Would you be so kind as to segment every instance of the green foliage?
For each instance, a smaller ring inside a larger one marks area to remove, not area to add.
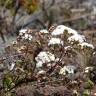
[[[89,89],[93,87],[94,85],[94,84],[91,80],[87,80],[89,81],[86,83],[88,83],[88,87]]]
[[[28,13],[32,13],[36,10],[38,9],[38,2],[35,0],[19,0],[19,4],[21,8],[22,6]],[[15,9],[14,10],[15,6],[14,8],[15,5],[14,0],[0,0],[0,6],[4,6],[9,9],[10,9],[10,10],[12,14],[13,15],[14,15]]]
[[[83,44],[85,42],[85,38],[82,37],[82,35],[77,34],[77,32],[63,25],[59,25],[54,29],[55,31],[57,28],[57,32],[58,34],[58,29],[63,32],[64,33],[59,34],[61,36],[56,36],[55,38],[55,35],[59,35],[57,34],[55,34],[56,32],[53,34],[54,31],[51,29],[49,28],[50,30],[51,31],[42,29],[46,32],[42,32],[42,30],[36,32],[31,29],[24,29],[20,30],[19,36],[17,37],[17,41],[12,43],[11,45],[6,47],[5,50],[6,53],[8,58],[6,58],[4,59],[6,66],[9,59],[10,61],[10,65],[12,65],[8,67],[8,71],[4,75],[3,81],[4,91],[10,92],[11,93],[12,91],[18,89],[16,88],[22,86],[20,85],[31,84],[32,86],[36,86],[38,85],[41,87],[43,83],[44,85],[48,84],[48,85],[52,84],[52,86],[58,86],[56,85],[62,86],[62,85],[67,89],[72,92],[73,89],[73,94],[77,94],[78,95],[80,91],[79,90],[83,91],[83,92],[82,96],[90,96],[90,89],[92,89],[94,85],[93,83],[88,77],[85,71],[86,68],[90,68],[91,67],[87,67],[86,59],[87,57],[89,61],[91,59],[86,56],[90,55],[91,56],[90,51],[89,53],[90,50],[86,48],[86,46],[92,50],[95,47],[90,44],[89,45],[91,46],[88,46],[88,43],[85,43],[85,47],[84,45],[80,46],[77,45],[82,43],[81,42],[82,40]],[[66,65],[70,63],[70,62],[73,64],[78,64],[79,70],[74,66],[69,66],[69,68],[68,69]],[[73,62],[72,59],[74,60],[76,59],[80,62]],[[74,34],[74,38],[71,38],[71,41],[69,37],[69,36],[72,37]],[[56,42],[60,39],[60,43]],[[66,30],[62,30],[63,27]],[[13,92],[13,96],[14,96],[15,92]],[[76,69],[76,73],[75,75],[75,71]],[[66,88],[66,84],[68,85]],[[75,38],[78,38],[78,40],[76,39]],[[83,67],[81,66],[86,65]],[[81,76],[80,74],[81,71]],[[83,89],[85,90],[80,90]],[[31,36],[31,40],[30,38]],[[80,40],[79,38],[80,36]],[[12,61],[11,59],[12,57]],[[66,72],[67,70],[67,74]]]
[[[12,79],[11,75],[8,74],[4,76],[6,77],[3,78],[3,84],[4,88],[8,89],[7,90],[11,88],[12,83]]]
[[[22,60],[17,60],[16,62],[17,66],[18,64],[22,64]]]
[[[37,8],[38,10],[38,3],[34,1],[36,0],[26,0],[23,6],[28,13],[33,13]]]
[[[89,95],[89,90],[86,89],[85,91],[84,89],[83,96],[89,96],[90,94]]]
[[[0,0],[0,6],[6,6],[6,8],[11,9],[13,6],[13,1],[15,0]]]

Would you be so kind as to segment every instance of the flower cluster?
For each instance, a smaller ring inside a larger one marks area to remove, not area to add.
[[[58,25],[60,26],[57,26],[55,30],[52,31],[54,32],[50,33],[54,36],[64,34],[66,32],[68,34],[72,34],[73,35],[77,34],[77,31],[74,30],[70,28],[63,25]]]
[[[51,61],[55,61],[55,57],[53,53],[52,55],[52,53],[43,51],[44,52],[40,52],[36,58],[35,56],[35,60],[38,62],[36,64],[37,68],[42,67],[43,63],[50,63]]]
[[[8,69],[8,73],[12,73],[10,74],[15,77],[10,78],[12,79],[12,84],[10,86],[12,87],[7,86],[9,89],[14,87],[13,85],[20,80],[25,79],[22,81],[32,81],[32,84],[39,85],[39,83],[42,84],[49,84],[48,82],[52,81],[54,86],[56,84],[58,85],[68,83],[68,82],[72,84],[75,83],[72,81],[76,79],[76,83],[78,83],[78,75],[80,71],[82,74],[89,75],[85,73],[89,73],[92,69],[93,71],[93,67],[87,67],[87,65],[89,62],[90,58],[92,54],[95,55],[95,54],[93,51],[94,47],[93,45],[86,42],[85,36],[78,34],[80,33],[70,28],[63,25],[59,25],[52,30],[50,28],[49,30],[43,29],[39,31],[28,29],[22,29],[19,31],[19,35],[16,42],[13,42],[12,45],[11,45],[6,48],[5,48],[7,60],[4,60],[4,65],[7,61],[8,63],[5,65],[8,65],[9,63]],[[74,94],[77,94],[79,91],[74,88],[72,89]],[[81,77],[80,80],[82,81]],[[91,50],[88,49],[90,48]],[[71,77],[72,74],[72,79]],[[19,77],[18,75],[19,73]]]
[[[52,45],[59,44],[63,45],[63,41],[59,38],[51,38],[49,41],[48,45]]]
[[[73,48],[70,46],[65,46],[64,49],[67,50],[70,48]]]
[[[83,35],[76,34],[71,36],[68,38],[68,41],[72,44],[76,42],[81,43],[87,40],[85,38]]]
[[[19,37],[20,35],[21,39],[23,39],[31,41],[32,39],[31,30],[25,29],[21,29],[19,32]]]
[[[52,36],[56,36],[64,34],[68,34],[69,36],[67,39],[68,42],[72,44],[77,44],[81,46],[81,50],[82,49],[86,47],[93,49],[94,49],[94,46],[93,45],[86,42],[86,39],[84,35],[77,34],[79,33],[77,31],[63,25],[60,25],[56,27],[51,33]],[[52,39],[52,41],[57,41],[53,39]],[[58,40],[58,44],[59,42],[61,40]],[[70,35],[71,35],[71,36],[70,37]],[[49,44],[50,44],[50,43],[49,42]]]
[[[79,44],[82,50],[83,48],[84,50],[84,46],[86,48],[87,47],[93,49],[94,49],[94,46],[93,45],[86,42],[81,42],[83,43]]]
[[[77,46],[78,48],[78,46],[82,49],[86,48],[87,47],[93,49],[94,49],[94,46],[93,45],[86,42],[85,36],[78,34],[78,32],[77,31],[63,25],[58,25],[57,27],[50,32],[48,30],[44,29],[43,29],[39,31],[42,35],[43,34],[47,34],[50,38],[47,39],[48,46],[52,45],[62,45],[62,47],[63,47],[65,51],[64,53],[68,52],[68,50],[70,50],[74,49],[74,46],[72,45],[76,44]],[[46,64],[49,63],[49,65],[47,66],[49,66],[51,61],[55,61],[57,60],[55,55],[57,54],[53,54],[48,51],[40,51],[35,58],[36,62],[36,67],[38,68],[42,67],[45,62]],[[20,32],[19,35],[21,38],[26,40],[26,39],[30,41],[31,40],[33,39],[31,38],[37,38],[35,37],[31,34],[32,32],[32,30],[28,29],[22,29],[18,32]],[[63,73],[65,74],[65,70],[67,70],[68,73],[72,72],[74,73],[73,71],[75,68],[69,66],[69,67],[64,66],[64,67],[60,69],[60,74],[64,74]],[[21,53],[21,51],[26,49],[26,46],[24,45],[20,47],[19,46],[18,52]],[[67,35],[67,39],[66,42],[64,38],[64,40],[57,36],[59,35]],[[40,41],[38,40],[39,44],[40,46],[43,41],[47,37],[44,37],[46,35],[43,35],[43,39],[42,40]],[[67,41],[68,45],[67,46],[63,44],[66,44]],[[58,60],[60,59],[62,58],[58,58]],[[38,33],[38,32],[36,33],[37,35]],[[59,46],[58,47],[59,50]],[[49,48],[50,50],[50,47]]]
[[[39,33],[45,34],[49,33],[48,30],[44,29],[43,29],[39,31],[41,32]]]
[[[76,69],[76,67],[72,65],[67,65],[62,68],[60,70],[59,74],[65,75],[68,74],[74,74],[74,73]]]

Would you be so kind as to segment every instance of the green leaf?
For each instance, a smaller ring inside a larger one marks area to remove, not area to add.
[[[6,75],[3,80],[3,84],[4,88],[8,89],[7,90],[11,88],[12,80],[11,76],[7,75]]]
[[[87,83],[88,83],[88,88],[92,88],[94,85],[94,83],[89,79]]]
[[[90,95],[89,90],[85,89],[87,90],[84,90],[83,95],[84,96],[89,96]]]
[[[22,64],[22,60],[18,60],[17,59],[16,64]]]

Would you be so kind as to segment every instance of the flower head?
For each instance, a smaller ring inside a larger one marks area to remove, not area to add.
[[[72,47],[70,46],[65,46],[64,48],[65,50],[70,49],[72,49]]]
[[[73,44],[75,42],[81,43],[85,41],[86,41],[85,36],[77,34],[70,36],[68,39],[69,42]]]
[[[38,67],[42,67],[43,63],[47,63],[55,60],[55,58],[54,54],[53,54],[49,52],[41,51],[43,52],[41,52],[36,56],[38,57],[35,57],[36,62],[37,60],[36,66]]]
[[[39,33],[46,33],[44,34],[49,33],[48,30],[44,29],[43,29],[39,31],[41,32]]]
[[[83,43],[79,44],[81,47],[82,50],[84,47],[88,47],[89,48],[94,49],[94,46],[93,45],[86,42],[81,42]]]
[[[64,28],[64,25],[60,25],[56,27],[56,30],[55,28],[51,34],[57,36],[55,35],[59,35],[63,34],[65,26]]]
[[[64,66],[62,69],[61,67],[59,74],[66,75],[68,74],[66,73],[70,74],[74,74],[74,72],[76,68],[76,67],[71,65],[66,65],[68,66]]]
[[[19,32],[19,36],[21,36],[21,38],[27,40],[31,41],[32,39],[32,35],[28,33],[31,31],[26,29],[21,29]]]
[[[58,25],[54,31],[53,29],[52,35],[56,35],[54,36],[59,35],[60,35],[64,33],[66,30],[68,34],[73,34],[71,35],[77,34],[77,31],[74,30],[68,27],[63,25],[59,25],[59,27]]]
[[[27,32],[27,29],[22,29],[19,31],[19,35],[22,35]]]
[[[59,38],[51,38],[49,41],[48,45],[60,44],[63,45],[63,41]]]

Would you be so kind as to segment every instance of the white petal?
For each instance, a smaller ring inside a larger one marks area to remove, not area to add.
[[[49,33],[48,30],[44,29],[39,31],[41,32],[39,33]]]
[[[74,69],[75,71],[76,67],[71,65],[66,65],[68,66],[63,66],[65,67],[61,68],[59,74],[66,75],[66,71],[68,74],[74,74]]]
[[[69,48],[73,48],[70,46],[65,46],[64,49],[67,50]]]
[[[63,34],[65,28],[64,25],[60,25],[56,27],[56,30],[55,28],[51,34],[54,35],[59,35]]]
[[[86,42],[82,42],[84,43],[78,44],[82,47],[80,48],[88,47],[94,49],[94,46],[93,45]]]
[[[40,61],[36,63],[36,68],[38,68],[42,67],[42,63],[43,65],[42,61]]]
[[[47,63],[53,61],[55,61],[55,57],[53,53],[52,55],[50,52],[41,51],[43,52],[40,52],[37,56],[36,58],[35,56],[35,59],[37,63],[38,66],[40,62],[40,65],[44,64],[42,63]]]
[[[61,44],[63,45],[63,41],[59,38],[51,38],[49,41],[48,45]]]
[[[77,34],[70,36],[68,39],[69,42],[79,41],[77,42],[81,43],[83,42],[86,41],[85,37],[82,35]]]
[[[31,41],[32,40],[32,36],[30,34],[29,36],[29,40]]]
[[[28,39],[29,37],[29,35],[27,34],[25,34],[25,39]]]
[[[68,27],[63,25],[60,25],[56,27],[56,30],[55,28],[51,34],[57,36],[55,35],[60,35],[64,33],[66,29],[68,32],[68,34],[72,34],[73,35],[77,34],[77,31],[72,29]]]
[[[22,29],[18,32],[22,33],[26,33],[27,29]]]
[[[15,65],[15,63],[12,63],[9,69],[10,71],[13,70],[13,69]]]

